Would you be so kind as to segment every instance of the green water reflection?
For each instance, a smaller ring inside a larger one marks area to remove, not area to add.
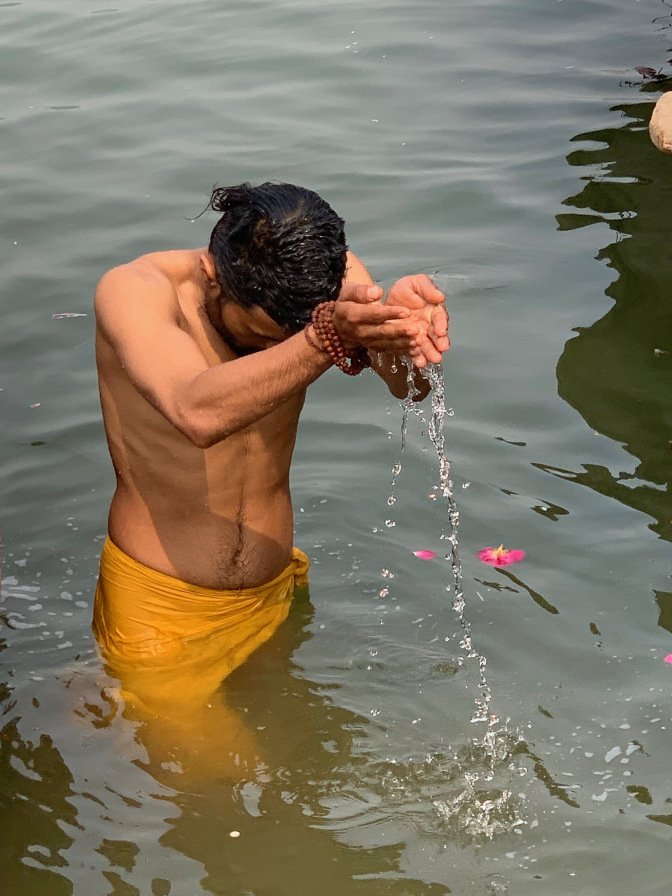
[[[4,720],[0,732],[0,860],[2,870],[2,890],[7,896],[53,894],[59,896],[72,893],[72,884],[55,870],[67,864],[60,852],[70,846],[74,840],[62,828],[61,824],[76,825],[76,811],[71,802],[73,777],[48,734],[37,733],[33,741],[25,739],[18,731],[20,717],[8,682],[0,682],[0,712]],[[6,639],[0,639],[0,652],[7,647]]]
[[[591,144],[575,150],[567,158],[570,165],[585,170],[583,190],[563,203],[578,210],[557,216],[560,231],[605,223],[613,240],[596,255],[618,274],[606,291],[615,303],[608,313],[568,341],[557,365],[558,393],[598,432],[618,442],[638,461],[634,471],[612,471],[598,464],[584,465],[580,471],[550,470],[653,517],[652,529],[663,539],[672,540],[672,515],[670,504],[672,477],[672,250],[670,208],[672,204],[672,158],[655,149],[648,136],[648,123],[658,91],[672,87],[672,82],[644,83],[639,90],[652,96],[612,108],[622,116],[619,126],[576,135],[573,142]]]

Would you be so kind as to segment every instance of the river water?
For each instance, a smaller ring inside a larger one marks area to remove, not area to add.
[[[670,213],[672,161],[651,146],[646,127],[655,99],[672,85],[671,7],[657,0],[505,0],[501,2],[290,0],[0,2],[1,274],[0,379],[0,529],[3,544],[0,664],[0,891],[4,895],[433,896],[437,895],[666,896],[670,893],[672,680],[671,485],[672,377]],[[227,681],[226,700],[265,758],[254,776],[180,775],[176,757],[158,750],[142,726],[123,717],[96,654],[90,629],[93,588],[113,481],[98,405],[93,354],[92,292],[103,271],[144,252],[206,243],[213,216],[198,218],[212,186],[270,179],[297,182],[321,192],[347,221],[349,243],[384,286],[405,273],[426,270],[449,295],[453,346],[445,360],[445,442],[459,515],[461,582],[473,652],[487,661],[488,712],[498,718],[494,758],[473,715],[483,669],[465,653],[445,538],[449,523],[436,453],[427,433],[432,409],[411,415],[401,451],[402,408],[370,373],[351,381],[333,370],[310,388],[292,469],[297,543],[312,559],[310,596],[299,597],[283,630]],[[520,564],[495,570],[475,558],[480,548],[502,544],[527,552]]]

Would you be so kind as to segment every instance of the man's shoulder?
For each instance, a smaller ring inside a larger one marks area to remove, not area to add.
[[[152,253],[113,268],[104,274],[97,286],[94,299],[94,308],[97,321],[103,333],[119,333],[130,327],[151,327],[156,323],[163,321],[173,323],[177,322],[179,315],[179,304],[176,286],[171,274],[170,264],[161,257],[172,253]]]
[[[129,262],[114,267],[105,273],[98,284],[97,293],[104,293],[120,289],[125,291],[130,287],[143,287],[153,289],[161,289],[174,292],[174,286],[170,276],[170,268],[165,258],[173,253],[157,252],[141,256]]]
[[[141,304],[148,310],[153,309],[161,312],[174,311],[178,303],[177,290],[174,278],[171,274],[171,263],[168,257],[173,257],[179,253],[162,253],[159,252],[141,256],[131,261],[112,268],[103,275],[96,288],[94,303],[96,313],[99,317],[107,308],[121,310]]]

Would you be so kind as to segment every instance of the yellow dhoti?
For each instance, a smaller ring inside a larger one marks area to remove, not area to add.
[[[109,671],[121,681],[124,698],[161,714],[174,715],[179,706],[202,704],[215,692],[224,678],[245,661],[256,648],[269,639],[287,617],[295,587],[307,584],[308,557],[294,547],[291,563],[278,577],[259,587],[226,591],[199,587],[151,569],[127,556],[107,537],[103,550],[95,599],[93,629]]]

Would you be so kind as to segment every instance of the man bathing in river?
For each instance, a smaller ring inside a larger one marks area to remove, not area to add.
[[[306,578],[308,559],[294,547],[289,472],[299,418],[307,387],[335,363],[350,374],[369,364],[397,398],[407,393],[407,372],[394,358],[408,355],[417,367],[439,361],[449,345],[444,297],[425,274],[400,279],[384,296],[362,263],[346,247],[343,220],[314,192],[290,184],[270,184],[214,189],[209,206],[221,214],[207,248],[152,253],[106,273],[96,291],[96,349],[101,402],[109,448],[117,479],[95,601],[94,630],[108,666],[134,698],[160,707],[190,695],[176,692],[175,668],[192,677],[198,697],[208,697],[231,670],[242,663],[286,619],[295,585]],[[419,399],[427,395],[428,383],[418,376]]]

